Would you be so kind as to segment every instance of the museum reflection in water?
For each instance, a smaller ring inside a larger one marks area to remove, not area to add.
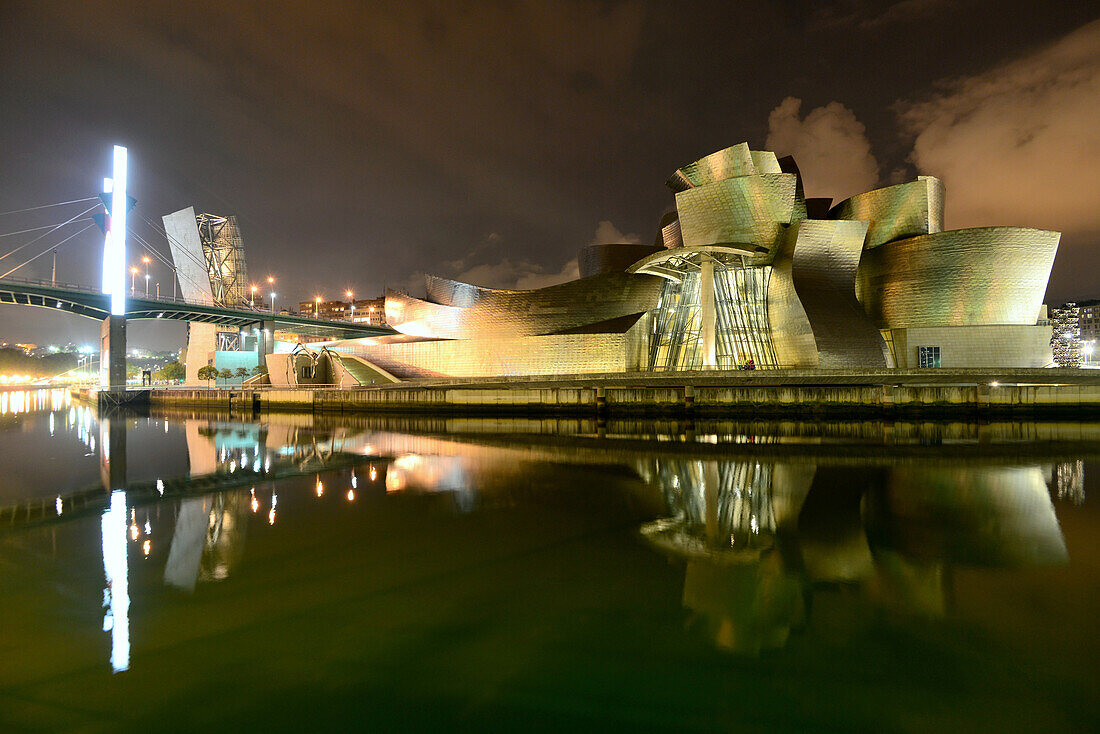
[[[354,503],[365,492],[384,495],[431,493],[443,498],[455,512],[470,513],[487,506],[512,504],[564,489],[628,493],[641,501],[640,535],[655,551],[683,564],[682,603],[693,626],[720,648],[749,655],[781,646],[811,619],[817,595],[841,589],[873,607],[908,615],[939,616],[950,613],[955,568],[1020,568],[1065,564],[1069,558],[1051,498],[1083,502],[1083,461],[1056,456],[1004,460],[988,449],[978,457],[948,458],[881,444],[873,459],[807,442],[806,451],[776,435],[661,434],[668,440],[644,445],[605,430],[579,431],[573,441],[529,433],[520,440],[508,432],[387,430],[384,425],[315,427],[311,419],[273,418],[267,423],[239,423],[201,418],[97,418],[85,407],[55,405],[61,426],[97,454],[106,495],[100,502],[104,588],[103,630],[111,636],[111,666],[116,672],[129,668],[130,563],[163,563],[163,584],[186,593],[197,593],[201,585],[227,581],[244,556],[249,533],[266,532],[289,512],[308,512],[309,505],[280,503],[280,490],[311,502]],[[188,475],[128,483],[125,451],[128,431],[168,431],[169,420],[186,436]],[[65,522],[77,506],[59,494],[55,522]],[[167,553],[152,554],[154,543],[167,545]],[[781,457],[766,448],[784,447]]]

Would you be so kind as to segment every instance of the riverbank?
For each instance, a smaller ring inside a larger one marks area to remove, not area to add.
[[[869,372],[791,370],[750,372],[646,373],[626,375],[568,375],[550,379],[506,378],[425,380],[371,388],[345,389],[318,386],[287,388],[163,388],[128,391],[128,402],[162,408],[183,407],[251,413],[261,412],[482,413],[549,415],[652,416],[969,416],[973,417],[1031,415],[1100,416],[1100,373],[1080,370],[903,370]],[[84,389],[73,393],[93,403],[100,397]]]

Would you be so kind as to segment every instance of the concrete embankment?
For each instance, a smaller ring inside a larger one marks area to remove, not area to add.
[[[572,376],[535,382],[529,379],[440,381],[359,389],[338,389],[318,387],[247,389],[153,389],[148,395],[152,407],[181,407],[244,412],[291,411],[318,412],[557,414],[570,415],[668,416],[689,414],[699,416],[941,416],[1025,415],[1100,416],[1100,376],[1080,371],[1027,370],[1014,373],[953,373],[917,374],[913,371],[885,373],[809,373],[753,376],[704,373],[690,375]]]

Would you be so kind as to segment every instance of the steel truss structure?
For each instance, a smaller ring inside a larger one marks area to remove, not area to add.
[[[215,304],[230,307],[247,305],[249,299],[249,290],[243,243],[235,216],[223,217],[206,213],[195,216]]]

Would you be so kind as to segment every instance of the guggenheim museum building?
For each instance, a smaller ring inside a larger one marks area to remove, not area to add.
[[[386,321],[398,334],[328,343],[324,350],[393,378],[601,373],[659,370],[959,368],[974,367],[1049,367],[1051,331],[1042,302],[1060,238],[1059,232],[1000,226],[944,231],[944,185],[934,176],[866,192],[842,201],[805,197],[796,161],[742,143],[683,166],[666,182],[676,199],[651,245],[615,244],[587,246],[580,252],[580,279],[531,291],[491,289],[428,275],[424,299],[390,289],[385,298]],[[273,382],[281,370],[271,364]]]

